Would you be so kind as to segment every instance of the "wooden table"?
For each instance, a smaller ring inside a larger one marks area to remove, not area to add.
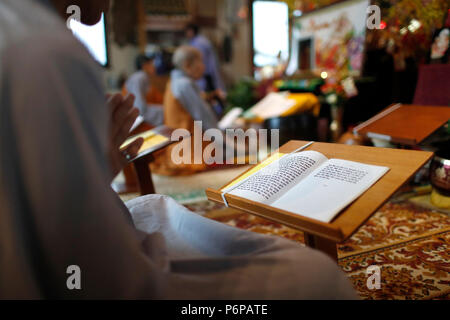
[[[389,107],[370,119],[353,129],[354,134],[370,138],[375,138],[391,142],[409,146],[413,146],[417,145],[446,123],[450,118],[450,107],[444,106],[430,106],[408,105],[397,104]]]
[[[363,224],[403,185],[432,157],[433,153],[429,152],[408,150],[392,149],[324,143],[314,143],[306,149],[320,152],[329,158],[336,158],[389,167],[390,169],[382,178],[356,200],[348,206],[329,223],[324,222],[295,214],[236,196],[227,194],[226,198],[229,206],[279,223],[304,232],[306,245],[324,252],[337,261],[337,251],[336,244],[348,239]],[[289,153],[306,144],[308,141],[290,141],[278,150],[282,153]],[[220,191],[223,187],[218,190],[207,189],[206,194],[210,200],[220,203],[224,203]]]

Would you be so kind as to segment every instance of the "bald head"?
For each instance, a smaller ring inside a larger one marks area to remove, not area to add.
[[[191,46],[180,46],[175,52],[173,56],[172,61],[175,67],[183,71],[187,75],[195,80],[201,79],[203,77],[205,70],[205,66],[203,60],[202,53],[197,49]]]
[[[200,60],[202,59],[202,55],[200,51],[194,47],[190,46],[181,46],[176,49],[176,50],[173,56],[172,62],[176,68],[183,70],[186,65],[191,65],[196,60]]]

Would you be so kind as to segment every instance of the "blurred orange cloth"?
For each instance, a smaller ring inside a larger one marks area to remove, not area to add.
[[[150,86],[146,96],[146,102],[149,104],[163,104],[164,99],[163,95],[158,89],[153,86]],[[128,89],[127,91],[125,84],[122,88],[122,95],[125,96],[128,94]]]
[[[292,93],[288,95],[288,99],[295,100],[296,104],[290,109],[286,111],[281,115],[282,117],[305,112],[313,112],[314,116],[318,117],[320,113],[320,108],[321,106],[317,96],[311,93]]]
[[[258,112],[254,111],[254,118],[250,118],[250,122],[261,123],[268,118],[275,117],[285,117],[306,112],[311,112],[314,116],[319,117],[321,105],[316,95],[309,93],[291,93],[285,96],[281,95],[278,93],[272,93],[273,97],[268,95],[259,102],[254,108],[258,109]],[[269,100],[276,97],[276,101],[280,100],[278,103],[271,100]],[[263,111],[260,103],[264,103]],[[288,109],[285,105],[289,105]]]

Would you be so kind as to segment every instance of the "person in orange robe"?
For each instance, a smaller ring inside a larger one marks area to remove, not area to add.
[[[172,151],[178,145],[173,145],[160,152],[151,166],[153,172],[165,175],[184,175],[206,170],[207,166],[202,159],[202,164],[194,164],[194,121],[202,121],[202,129],[205,130],[218,127],[217,118],[213,110],[203,97],[203,93],[195,82],[203,77],[205,69],[201,52],[196,48],[189,46],[181,46],[175,52],[173,58],[173,63],[176,68],[171,73],[170,81],[167,86],[164,98],[164,124],[173,129],[186,129],[191,135],[191,163],[186,163],[178,164],[173,161],[172,156]],[[202,150],[207,145],[202,142]]]

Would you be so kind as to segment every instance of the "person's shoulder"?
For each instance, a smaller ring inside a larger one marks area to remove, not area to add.
[[[10,13],[14,13],[15,19],[1,19],[0,35],[1,41],[0,48],[2,59],[4,63],[11,63],[16,65],[25,61],[31,60],[35,64],[45,64],[45,62],[72,61],[79,63],[85,63],[92,67],[93,61],[86,48],[74,37],[72,33],[60,19],[48,10],[32,1],[27,0],[23,2],[30,7],[17,5],[18,1],[5,0],[6,8],[10,10]],[[31,13],[25,9],[32,11]]]
[[[133,93],[139,88],[147,87],[148,86],[150,82],[148,76],[142,71],[137,71],[129,76],[125,83],[125,86],[129,92],[133,92]]]
[[[180,98],[185,95],[191,93],[196,90],[195,89],[194,84],[192,80],[186,76],[179,74],[181,73],[176,73],[172,72],[171,77],[170,84],[172,92],[173,93],[175,97]]]
[[[5,69],[13,73],[23,72],[27,74],[32,73],[39,73],[43,77],[55,79],[56,74],[64,78],[71,77],[75,73],[80,77],[86,77],[100,81],[100,68],[84,46],[69,32],[63,32],[53,31],[51,32],[39,32],[33,33],[31,37],[14,43],[4,50],[2,54],[2,64]]]
[[[205,35],[201,34],[197,36],[199,42],[200,41],[204,43],[208,43],[209,45],[210,41]]]
[[[203,46],[208,47],[212,46],[210,41],[206,36],[202,35],[197,35],[195,39],[198,45],[199,44]]]
[[[171,80],[172,84],[182,90],[191,89],[193,88],[193,81],[187,77],[181,77]]]
[[[1,48],[7,48],[23,42],[26,42],[37,35],[46,34],[52,34],[61,30],[64,26],[62,20],[52,12],[37,1],[23,0],[25,1],[3,0],[0,12],[0,44]]]

